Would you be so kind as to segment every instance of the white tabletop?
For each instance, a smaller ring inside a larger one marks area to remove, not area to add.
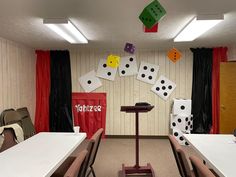
[[[236,146],[235,137],[232,135],[225,135],[193,134],[183,134],[186,139],[190,144],[194,148],[216,173],[222,177],[236,177],[236,168],[235,164],[236,160]]]
[[[3,177],[50,177],[53,173],[62,163],[75,149],[86,137],[86,133],[39,133],[28,139],[5,151],[0,154],[0,176]]]

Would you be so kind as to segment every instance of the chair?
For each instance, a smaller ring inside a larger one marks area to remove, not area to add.
[[[3,119],[4,125],[7,125],[16,123],[20,125],[22,128],[22,124],[21,120],[22,116],[17,112],[14,110],[10,110],[6,112],[5,113]]]
[[[93,168],[93,165],[95,161],[97,153],[100,143],[101,139],[104,129],[102,128],[100,128],[91,138],[92,141],[94,141],[94,145],[92,149],[91,155],[88,162],[88,168],[86,173],[85,174],[87,173],[86,177],[88,177],[92,171],[93,177],[96,177],[95,172]]]
[[[178,167],[179,172],[182,177],[194,177],[194,174],[190,167],[185,153],[182,148],[177,141],[173,135],[169,135],[168,137],[170,142],[175,159]]]
[[[206,165],[204,165],[202,161],[198,158],[194,156],[190,156],[190,159],[189,157],[191,164],[192,164],[194,173],[196,177],[217,177],[211,172],[213,171],[210,171]]]
[[[0,148],[0,152],[2,152],[17,144],[16,139],[16,138],[13,128],[4,128],[4,129],[2,133],[2,134],[4,137],[2,146]]]
[[[179,172],[182,177],[184,177],[184,174],[182,166],[180,160],[178,156],[177,149],[180,149],[181,148],[179,144],[175,138],[173,137],[175,136],[169,135],[168,138],[170,142],[171,146],[175,159]]]
[[[5,125],[4,121],[4,117],[6,113],[10,111],[14,111],[14,109],[12,108],[8,109],[3,110],[0,116],[0,126],[4,126]]]
[[[16,110],[21,116],[22,128],[24,132],[24,139],[26,139],[34,135],[35,133],[35,129],[33,124],[29,113],[27,107],[24,107],[20,108]]]
[[[85,159],[87,155],[88,151],[86,150],[84,150],[80,152],[77,157],[73,157],[71,156],[65,160],[61,166],[55,171],[51,177],[80,177],[79,173],[80,174],[85,161]]]

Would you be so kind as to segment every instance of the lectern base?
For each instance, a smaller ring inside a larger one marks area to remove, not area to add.
[[[126,175],[131,174],[147,174],[151,176],[149,177],[155,177],[155,174],[153,168],[152,168],[150,163],[147,163],[147,166],[139,166],[137,167],[136,165],[132,167],[126,166],[123,164],[122,165],[122,177],[126,177]]]

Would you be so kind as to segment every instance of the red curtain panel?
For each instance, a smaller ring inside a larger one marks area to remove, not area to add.
[[[35,128],[37,133],[40,132],[48,132],[49,130],[49,101],[50,81],[50,51],[41,51],[37,50],[36,53],[37,57],[36,64],[36,103],[35,122]]]
[[[220,67],[220,62],[227,62],[227,52],[228,48],[226,47],[220,47],[216,48],[213,48],[213,55],[212,74],[212,126],[211,133],[216,134],[220,133],[219,132],[219,125],[220,107],[220,103],[219,96],[220,98],[219,91],[219,87]]]

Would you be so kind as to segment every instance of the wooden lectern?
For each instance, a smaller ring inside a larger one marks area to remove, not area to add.
[[[121,106],[121,110],[120,111],[128,113],[135,113],[136,123],[136,133],[135,137],[136,141],[136,164],[133,166],[128,167],[123,164],[122,165],[122,177],[126,177],[127,174],[141,174],[139,173],[145,174],[149,174],[152,176],[150,177],[155,177],[154,171],[150,163],[147,163],[147,166],[140,166],[139,163],[139,112],[148,112],[154,108],[155,107],[148,104],[146,105],[142,105],[137,103],[136,106]]]

